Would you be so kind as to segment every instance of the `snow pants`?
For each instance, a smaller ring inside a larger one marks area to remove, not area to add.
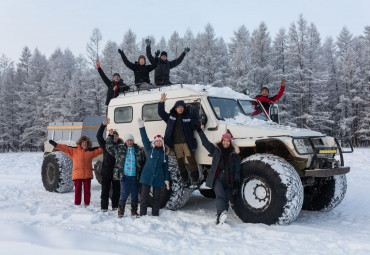
[[[224,177],[224,173],[221,172],[218,177],[214,180],[214,184],[213,189],[215,193],[216,197],[216,206],[217,214],[219,214],[223,212],[224,211],[228,211],[230,198],[232,194],[232,188],[230,187],[224,187],[223,183],[222,181]]]
[[[112,191],[113,191],[111,200],[112,202],[112,209],[117,208],[118,208],[118,204],[120,195],[120,181],[118,180],[113,180],[112,178],[102,177],[102,181],[101,186],[102,186],[101,195],[101,209],[108,209],[109,203],[109,195],[111,187],[112,187]]]
[[[84,195],[84,203],[85,205],[89,205],[90,203],[91,191],[91,179],[76,179],[75,181],[74,179],[75,193],[75,205],[80,205],[81,203],[82,191],[82,187],[83,185]]]
[[[126,201],[129,195],[131,194],[131,203],[134,202],[138,203],[138,197],[139,183],[136,176],[127,176],[125,174],[120,182],[120,195],[119,200],[122,201]]]
[[[140,216],[146,215],[147,213],[147,207],[149,195],[150,190],[151,186],[145,184],[141,184],[141,195],[140,212]],[[154,187],[153,185],[153,195],[152,212],[152,216],[159,216],[160,203],[161,187]]]

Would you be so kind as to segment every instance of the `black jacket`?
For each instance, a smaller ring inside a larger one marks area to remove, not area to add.
[[[213,188],[213,185],[216,174],[219,167],[219,165],[221,157],[221,151],[218,144],[217,146],[213,144],[208,140],[203,131],[198,132],[198,133],[201,139],[203,145],[211,155],[212,157],[212,165],[208,173],[206,181],[206,186]],[[240,172],[241,164],[240,159],[235,150],[234,148],[230,154],[229,163],[230,178],[231,178],[230,182],[231,186],[236,182],[240,182]]]
[[[180,64],[183,60],[185,56],[185,55],[184,51],[177,59],[170,61],[166,60],[164,61],[159,58],[154,58],[151,53],[151,49],[149,45],[146,48],[146,54],[151,64],[157,66],[155,70],[155,85],[161,86],[164,85],[171,84],[170,80],[169,79],[170,70]]]
[[[135,84],[137,84],[145,82],[149,84],[150,84],[150,82],[149,73],[156,68],[156,64],[148,65],[141,65],[137,62],[133,63],[129,61],[124,53],[122,52],[120,55],[125,65],[134,72],[135,80]]]
[[[103,163],[101,173],[102,177],[109,178],[113,178],[113,170],[115,166],[115,161],[116,163],[115,157],[108,153],[106,149],[106,142],[103,136],[104,130],[106,126],[102,124],[101,125],[96,136],[99,144],[102,149],[103,149]],[[123,142],[120,138],[119,141],[114,144],[119,144],[123,143]]]
[[[120,81],[116,83],[114,80],[109,80],[101,68],[99,66],[98,71],[102,79],[107,86],[108,87],[106,101],[105,105],[109,105],[110,100],[113,98],[117,97],[119,94],[129,90],[129,85],[128,87],[125,83],[124,84],[122,79],[120,79]],[[115,92],[113,89],[116,85],[118,88]]]
[[[179,102],[184,105],[184,111],[182,114],[182,130],[187,144],[190,151],[195,151],[197,147],[197,143],[195,138],[193,134],[195,127],[200,126],[199,120],[197,120],[190,114],[182,101],[178,101],[171,110],[169,114],[165,110],[165,106],[164,102],[162,103],[158,103],[158,113],[161,118],[167,123],[164,139],[165,144],[171,148],[175,147],[174,146],[174,142],[173,135],[176,118],[178,118],[175,108],[179,105]]]

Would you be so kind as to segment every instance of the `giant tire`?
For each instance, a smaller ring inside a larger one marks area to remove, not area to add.
[[[341,203],[345,195],[347,188],[347,181],[345,175],[336,175],[331,177],[323,178],[316,178],[316,182],[314,186],[309,186],[304,189],[305,194],[304,201],[302,209],[312,211],[329,211],[334,208]]]
[[[288,224],[295,220],[301,210],[303,201],[303,187],[299,176],[293,167],[284,159],[274,155],[268,154],[256,154],[247,158],[242,161],[241,172],[241,187],[240,191],[236,196],[233,204],[233,208],[238,217],[245,222],[271,224]]]
[[[174,152],[170,152],[168,158],[170,182],[170,188],[171,186],[169,198],[166,204],[166,208],[172,210],[177,210],[184,206],[190,197],[193,191],[193,189],[186,188],[186,185],[183,183],[182,178],[179,171],[177,162],[176,157]]]
[[[74,185],[72,178],[72,168],[73,164],[71,159],[66,155],[63,152],[57,151],[50,153],[44,157],[41,174],[42,178],[43,185],[47,191],[53,192],[64,193],[69,192],[73,189]]]
[[[161,193],[160,198],[161,199],[160,204],[160,209],[164,208],[166,205],[169,199],[170,195],[170,191],[166,189],[167,188],[163,186],[161,189]],[[153,196],[152,189],[151,189],[149,194],[148,201],[148,207],[152,207],[153,203]]]

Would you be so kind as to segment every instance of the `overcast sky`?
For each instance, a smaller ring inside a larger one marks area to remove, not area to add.
[[[189,27],[195,35],[203,30],[208,21],[213,26],[217,36],[222,36],[228,43],[234,31],[244,24],[251,33],[261,22],[265,22],[273,39],[279,28],[289,28],[290,24],[297,21],[301,13],[309,23],[313,22],[317,27],[323,40],[328,36],[336,38],[345,25],[354,36],[362,35],[365,26],[370,26],[370,0],[282,0],[278,1],[270,0],[253,1],[241,0],[189,0],[185,1],[167,0],[115,0],[109,1],[83,0],[0,0],[0,55],[4,54],[13,60],[18,61],[23,47],[27,46],[33,51],[36,47],[48,57],[58,46],[64,49],[68,47],[74,54],[86,53],[86,46],[92,31],[95,27],[99,28],[103,36],[103,45],[108,39],[121,44],[125,32],[131,28],[139,40],[144,36],[153,35],[158,41],[163,35],[167,40],[175,30],[182,36]]]

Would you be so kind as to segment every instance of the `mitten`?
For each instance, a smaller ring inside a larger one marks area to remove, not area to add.
[[[52,146],[56,147],[57,145],[57,143],[55,141],[51,140],[49,140],[49,142]]]
[[[145,42],[147,46],[150,46],[151,42],[149,39],[145,39]]]
[[[189,52],[190,50],[189,46],[188,48],[187,46],[184,50],[184,52],[185,54]]]
[[[164,181],[164,182],[166,186],[167,190],[170,190],[170,185],[169,181]]]
[[[161,50],[157,50],[155,53],[155,57],[159,57],[160,51]]]
[[[140,118],[138,118],[137,122],[138,120],[138,124],[139,128],[140,128],[144,127],[144,121]]]

